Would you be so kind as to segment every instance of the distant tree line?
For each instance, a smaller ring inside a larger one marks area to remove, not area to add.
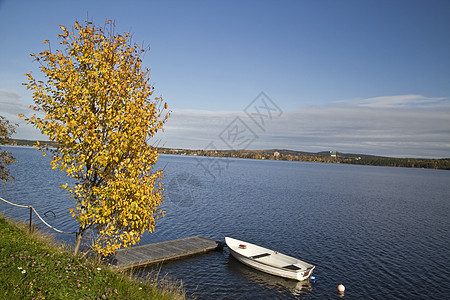
[[[440,159],[401,158],[396,158],[377,156],[358,154],[335,153],[332,157],[330,152],[311,153],[298,151],[286,150],[221,150],[215,151],[201,150],[179,149],[159,148],[159,153],[168,154],[201,156],[228,157],[254,159],[273,160],[296,161],[330,163],[337,163],[361,165],[386,166],[393,167],[421,168],[434,169],[441,169],[450,170],[450,158]]]
[[[450,158],[436,159],[406,158],[397,158],[358,154],[336,153],[336,157],[332,157],[330,152],[323,152],[313,153],[289,150],[219,150],[215,151],[205,150],[178,149],[164,148],[158,148],[158,152],[164,154],[186,155],[197,156],[222,157],[244,158],[251,159],[273,160],[294,161],[349,164],[397,167],[415,168],[438,169],[450,170]],[[35,141],[16,139],[11,139],[10,144],[25,146],[32,146],[37,142]],[[44,141],[40,141],[40,145],[46,145],[50,147],[54,147],[58,146],[54,142]]]
[[[32,140],[16,139],[12,139],[9,144],[11,145],[24,146],[29,146],[31,147],[38,143],[37,142],[44,147],[47,147],[56,148],[58,144],[56,142],[50,141],[36,141]]]
[[[366,158],[358,160],[350,159],[342,159],[342,163],[356,164],[365,165],[386,166],[395,167],[420,168],[437,169],[441,169],[450,170],[450,159],[422,159],[400,158],[378,157],[371,158]]]

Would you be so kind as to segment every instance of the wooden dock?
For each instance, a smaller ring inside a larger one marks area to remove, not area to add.
[[[152,264],[164,262],[170,260],[182,258],[184,257],[207,252],[221,247],[221,243],[211,239],[199,236],[192,237],[169,241],[122,249],[118,250],[110,260],[110,264],[118,267],[124,269],[135,267],[140,267]]]

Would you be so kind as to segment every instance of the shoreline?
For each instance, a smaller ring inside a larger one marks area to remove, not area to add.
[[[239,158],[245,159],[268,160],[291,161],[327,163],[376,166],[414,168],[450,170],[450,158],[401,158],[362,154],[344,153],[333,151],[325,151],[316,153],[299,151],[282,149],[256,150],[200,150],[165,148],[157,148],[159,154],[182,155],[204,157]],[[17,139],[11,139],[10,143],[3,146],[32,147],[37,141]],[[45,141],[39,141],[42,147],[56,148],[57,144],[53,142]]]

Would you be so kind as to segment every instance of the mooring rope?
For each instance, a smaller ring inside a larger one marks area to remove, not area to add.
[[[67,234],[74,234],[78,232],[67,232],[57,229],[54,227],[48,224],[38,213],[33,206],[28,206],[16,204],[8,201],[0,197],[0,200],[11,205],[22,208],[31,208],[37,216],[45,225],[54,230],[60,233]]]
[[[1,200],[11,205],[23,208],[29,208],[32,206],[26,206],[13,203],[6,200],[0,197],[0,201]]]

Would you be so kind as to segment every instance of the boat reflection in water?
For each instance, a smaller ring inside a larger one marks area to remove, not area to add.
[[[284,293],[288,291],[294,296],[305,295],[312,291],[312,285],[309,280],[299,281],[284,278],[265,273],[254,269],[248,266],[241,263],[235,258],[233,256],[229,255],[227,266],[229,270],[237,275],[242,277],[263,287],[279,292]]]

